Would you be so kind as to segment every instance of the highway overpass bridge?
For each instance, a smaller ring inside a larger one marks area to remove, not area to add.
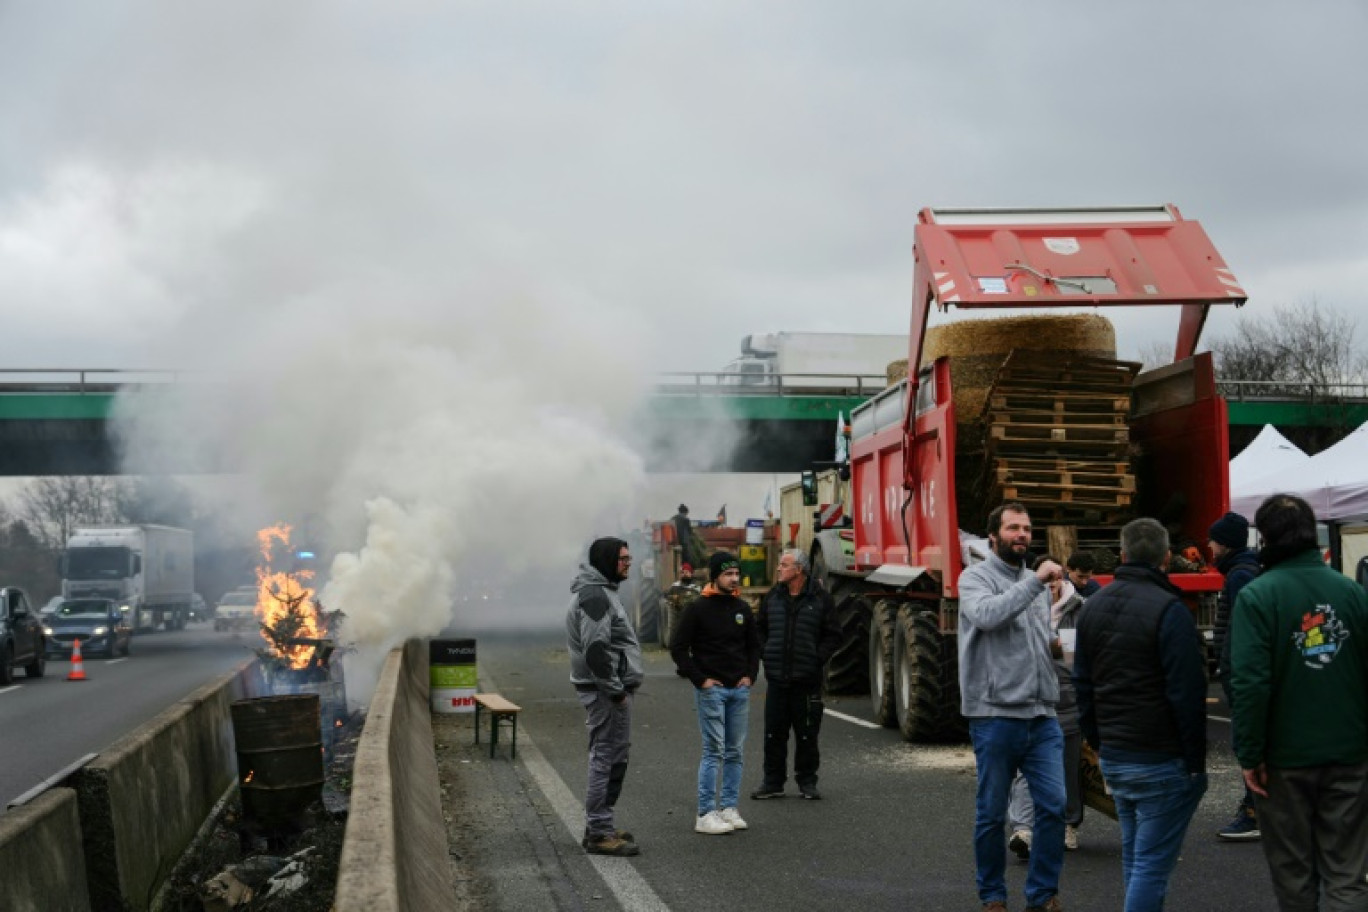
[[[727,374],[665,374],[643,405],[635,430],[651,471],[796,472],[833,457],[837,415],[849,416],[852,409],[882,387],[881,377],[782,377],[774,386],[742,387],[727,384]],[[239,467],[216,463],[203,447],[197,455],[172,454],[160,465],[121,465],[111,419],[115,398],[122,390],[134,395],[143,389],[163,388],[189,375],[170,372],[94,370],[0,371],[0,476],[233,473]],[[1243,443],[1264,423],[1286,430],[1300,428],[1353,428],[1368,420],[1368,386],[1352,384],[1330,390],[1305,389],[1298,394],[1260,384],[1222,382],[1228,403],[1232,440]]]

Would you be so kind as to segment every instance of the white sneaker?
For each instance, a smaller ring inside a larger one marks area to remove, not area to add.
[[[1074,851],[1079,848],[1078,832],[1076,828],[1070,825],[1066,825],[1065,831],[1064,842],[1065,850]]]
[[[707,835],[724,835],[732,832],[735,827],[724,819],[719,812],[714,810],[697,818],[695,831]]]
[[[746,821],[742,818],[737,809],[733,807],[721,809],[719,814],[720,818],[726,823],[731,825],[734,830],[744,830],[748,828]]]

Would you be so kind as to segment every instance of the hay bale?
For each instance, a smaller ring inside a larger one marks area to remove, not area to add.
[[[902,359],[890,363],[886,370],[887,386],[894,386],[908,376],[908,359]]]
[[[1097,314],[1037,315],[965,320],[928,329],[924,343],[922,365],[927,364],[944,355],[951,357],[951,377],[957,424],[967,424],[980,420],[993,382],[1008,354],[1014,349],[1054,352],[1067,356],[1115,358],[1115,333],[1109,319]]]

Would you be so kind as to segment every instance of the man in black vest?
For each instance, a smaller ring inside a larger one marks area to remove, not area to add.
[[[1191,614],[1164,571],[1171,556],[1167,531],[1156,519],[1133,520],[1121,530],[1121,563],[1112,582],[1086,601],[1078,622],[1074,672],[1081,726],[1087,740],[1099,753],[1102,771],[1115,800],[1122,831],[1126,912],[1161,909],[1186,830],[1206,788],[1206,677],[1202,642]]]
[[[824,708],[820,694],[824,667],[841,642],[841,631],[832,599],[820,583],[809,575],[809,558],[802,549],[785,550],[778,563],[776,584],[763,600],[757,619],[767,686],[765,709],[764,770],[762,783],[750,796],[757,800],[783,797],[787,773],[788,735],[791,728],[795,736],[794,777],[803,799],[818,800],[817,775],[820,762],[818,739]]]

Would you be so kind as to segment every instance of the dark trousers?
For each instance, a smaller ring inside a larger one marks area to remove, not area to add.
[[[1268,768],[1267,799],[1256,797],[1264,852],[1270,868],[1276,897],[1283,912],[1346,912],[1368,908],[1368,883],[1364,882],[1363,867],[1368,850],[1368,763],[1349,766],[1319,766],[1303,768]]]
[[[770,680],[767,690],[764,717],[764,785],[780,788],[787,779],[788,736],[791,729],[795,735],[794,780],[799,786],[816,785],[820,758],[818,740],[824,708],[821,697],[820,684],[783,685]]]

